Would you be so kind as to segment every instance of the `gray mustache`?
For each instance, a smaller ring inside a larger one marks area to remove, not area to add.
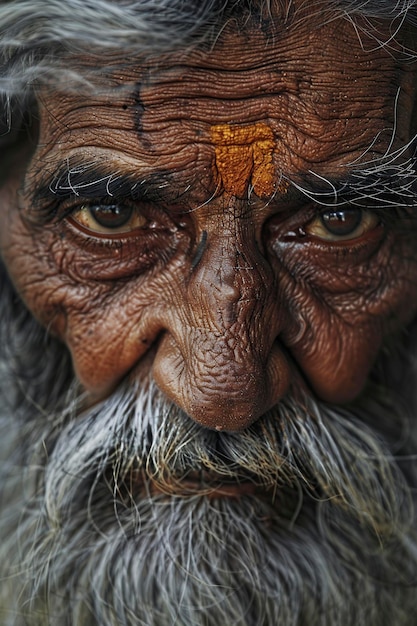
[[[195,423],[165,398],[151,382],[126,382],[114,394],[98,406],[78,415],[73,402],[72,414],[65,415],[55,434],[53,427],[47,439],[54,442],[45,467],[45,497],[50,519],[61,519],[62,512],[74,507],[79,510],[81,497],[92,500],[92,495],[99,486],[103,497],[103,485],[107,485],[107,498],[126,495],[132,507],[139,497],[160,492],[187,495],[189,482],[193,481],[193,495],[208,495],[211,490],[234,482],[255,485],[254,493],[262,493],[273,501],[283,493],[292,500],[291,511],[307,501],[331,501],[332,505],[346,510],[363,524],[384,535],[398,531],[399,526],[407,525],[413,516],[407,482],[391,451],[398,441],[390,441],[375,432],[365,410],[355,412],[319,406],[309,398],[285,401],[245,431],[228,433],[207,430]],[[391,406],[381,406],[376,414],[381,425],[387,422],[392,434],[394,422],[398,422],[396,440],[400,438],[401,422]]]

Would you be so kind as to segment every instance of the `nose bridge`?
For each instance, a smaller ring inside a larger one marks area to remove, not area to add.
[[[257,315],[257,309],[263,309],[273,294],[273,273],[257,244],[255,227],[253,223],[230,215],[226,225],[224,219],[219,221],[215,228],[207,232],[205,246],[198,264],[194,267],[188,285],[188,302],[193,311],[200,310],[202,315],[198,325],[213,331],[220,331],[226,336],[232,332],[236,332],[239,326],[239,333],[245,333],[252,318]]]
[[[257,394],[265,381],[263,372],[270,347],[274,339],[272,325],[266,321],[271,317],[270,299],[273,291],[273,279],[271,270],[258,250],[252,230],[236,223],[233,230],[222,229],[221,233],[208,234],[206,250],[199,266],[195,270],[188,286],[188,317],[193,344],[198,384],[209,393],[222,394],[235,401],[241,397],[243,390]],[[193,327],[195,315],[197,324]]]

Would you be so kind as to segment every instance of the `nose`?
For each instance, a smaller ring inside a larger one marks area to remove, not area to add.
[[[289,382],[289,365],[276,340],[280,330],[281,317],[277,305],[276,287],[272,270],[256,244],[254,234],[244,223],[234,220],[232,228],[223,228],[208,234],[205,248],[168,321],[155,358],[153,373],[158,386],[193,419],[206,427],[221,430],[239,430],[246,427],[277,402],[287,390]]]

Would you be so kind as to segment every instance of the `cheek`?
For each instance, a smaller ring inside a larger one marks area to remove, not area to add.
[[[41,239],[35,239],[21,221],[21,212],[16,202],[18,184],[5,190],[0,193],[1,214],[0,243],[0,255],[6,266],[9,275],[17,291],[33,314],[41,323],[50,327],[57,315],[56,307],[50,300],[50,294],[60,288],[60,282],[56,280],[57,273],[48,254],[42,246]]]
[[[360,393],[366,382],[370,370],[380,349],[383,338],[383,331],[380,324],[375,324],[363,322],[359,324],[350,324],[336,317],[330,317],[321,311],[315,313],[311,311],[311,324],[313,325],[316,318],[318,322],[315,328],[305,333],[298,342],[293,345],[291,351],[298,365],[319,397],[328,402],[343,403],[351,401]]]
[[[130,313],[131,307],[122,305],[124,296],[116,290],[110,299],[108,291],[114,291],[108,284],[82,280],[67,269],[73,265],[71,253],[63,247],[57,251],[59,245],[47,230],[36,229],[36,233],[29,230],[21,220],[18,208],[14,207],[10,211],[1,215],[0,252],[16,290],[37,320],[62,341],[66,343],[72,354],[76,372],[82,382],[90,389],[109,388],[113,383],[121,365],[122,343],[125,361],[129,359],[134,341],[136,355],[138,345],[147,350],[146,339],[149,329],[144,330]]]
[[[160,304],[152,294],[152,288],[137,289],[128,287],[98,296],[89,297],[91,304],[85,314],[82,309],[68,308],[65,341],[71,352],[76,373],[79,380],[89,391],[100,396],[108,394],[126,374],[140,362],[140,366],[149,369],[149,360],[145,362],[141,360],[145,353],[153,353],[156,339],[161,329],[157,313]],[[137,290],[141,292],[139,298]]]
[[[107,395],[124,376],[150,348],[158,334],[159,328],[155,322],[155,314],[158,304],[152,294],[154,289],[158,292],[151,280],[148,286],[134,284],[133,288],[123,285],[119,288],[112,285],[76,282],[44,264],[30,262],[31,255],[23,255],[9,264],[10,274],[25,303],[41,324],[66,344],[71,353],[76,376],[88,391],[98,396]],[[147,314],[150,308],[153,312],[152,321]]]
[[[396,336],[415,316],[417,308],[417,262],[409,244],[396,240],[392,245],[382,245],[372,258],[355,265],[348,256],[350,266],[339,259],[339,263],[314,264],[314,255],[309,256],[310,265],[295,253],[288,263],[292,268],[298,259],[299,277],[289,289],[290,295],[288,299],[297,324],[283,333],[283,339],[296,363],[318,396],[327,402],[342,403],[352,401],[363,389],[371,369],[385,342],[391,337]]]
[[[21,222],[18,209],[14,209],[3,222],[0,243],[1,255],[4,261],[13,284],[24,302],[36,319],[50,331],[60,338],[64,339],[66,326],[65,301],[67,285],[58,271],[53,261],[50,244],[41,236],[35,238]],[[84,287],[80,286],[79,293],[79,298]]]

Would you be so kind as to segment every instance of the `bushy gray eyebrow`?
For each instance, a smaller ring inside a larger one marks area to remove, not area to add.
[[[346,178],[335,179],[322,176],[310,171],[299,180],[291,181],[296,189],[312,201],[324,207],[332,207],[347,204],[357,206],[381,209],[398,208],[417,208],[417,162],[416,158],[409,158],[408,162],[377,167],[368,167],[352,170]]]
[[[417,208],[417,159],[411,158],[404,163],[373,167],[352,170],[343,178],[326,177],[310,171],[288,181],[291,185],[291,202],[303,204],[312,202],[322,207],[336,207],[348,204],[356,206],[379,209],[400,208]],[[180,196],[174,182],[175,178],[170,172],[159,172],[143,177],[116,171],[110,172],[105,165],[88,163],[72,166],[63,162],[49,178],[44,176],[35,189],[32,202],[35,209],[51,202],[58,203],[73,199],[95,200],[113,198],[117,201],[129,199],[134,202],[168,203],[177,201]]]
[[[63,164],[49,177],[42,177],[34,192],[33,199],[33,206],[42,205],[44,201],[49,201],[54,198],[58,201],[63,201],[76,198],[89,199],[112,198],[116,200],[129,199],[136,202],[147,201],[161,201],[168,198],[170,191],[170,177],[168,173],[159,172],[146,177],[138,177],[117,171],[109,172],[104,166],[86,164],[75,166]]]

